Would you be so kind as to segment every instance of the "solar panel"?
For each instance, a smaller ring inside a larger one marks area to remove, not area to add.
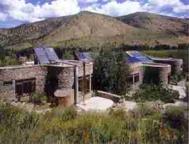
[[[85,57],[84,57],[83,53],[79,53],[79,59],[85,59]]]
[[[134,57],[128,57],[127,60],[128,63],[132,63],[141,62],[139,60]]]
[[[79,58],[78,56],[79,60],[84,61],[92,61],[92,58],[90,53],[88,52],[81,52],[78,54]]]
[[[137,60],[144,63],[149,63],[153,62],[151,59],[137,51],[130,51],[126,53],[129,55],[130,59],[130,61],[137,61]]]
[[[46,64],[50,63],[48,59],[44,50],[44,48],[35,48],[34,50],[38,60],[40,64]]]
[[[91,55],[90,53],[86,52],[84,53],[83,54],[85,58],[85,59],[92,60]]]
[[[46,48],[44,49],[45,51],[49,61],[52,62],[57,62],[59,59],[53,48]]]
[[[58,62],[59,59],[55,52],[53,48],[35,48],[34,50],[38,60],[40,64],[48,64],[54,62]]]

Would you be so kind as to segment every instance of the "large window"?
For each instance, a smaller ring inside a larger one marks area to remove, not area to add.
[[[12,85],[12,81],[4,81],[3,84],[4,86],[8,86]]]
[[[139,73],[138,73],[134,75],[134,81],[135,83],[139,81]]]
[[[133,76],[131,75],[127,77],[127,81],[129,84],[133,84]]]
[[[139,73],[138,73],[131,75],[127,77],[127,82],[131,84],[133,84],[139,82],[140,78],[140,77]]]
[[[34,92],[35,92],[35,78],[31,78],[33,79],[26,79],[20,80],[16,80],[16,93],[19,97],[20,96],[24,94],[30,94]]]
[[[83,88],[84,90],[85,88],[85,92],[89,92],[90,90],[90,76],[86,76],[85,81],[84,83],[83,77],[79,77],[78,82],[79,86],[78,87],[79,91],[84,91]]]

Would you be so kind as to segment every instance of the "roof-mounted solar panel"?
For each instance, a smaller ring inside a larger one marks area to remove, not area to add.
[[[55,52],[53,48],[35,48],[34,51],[36,55],[38,62],[38,63],[43,64],[47,64],[51,63],[58,62],[59,59]]]
[[[59,59],[53,48],[46,48],[44,49],[45,51],[49,61],[52,62],[58,62]]]
[[[34,51],[36,55],[37,59],[40,64],[46,64],[50,63],[43,48],[35,48]]]
[[[141,53],[137,51],[128,51],[127,53],[131,61],[138,61],[144,63],[152,63],[153,62],[149,57],[144,55]]]
[[[90,53],[88,52],[80,52],[76,55],[78,55],[78,59],[81,61],[92,61],[93,60]]]

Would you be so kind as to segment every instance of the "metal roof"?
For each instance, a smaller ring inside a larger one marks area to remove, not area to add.
[[[58,57],[55,52],[53,48],[35,48],[34,51],[38,60],[39,63],[42,64],[46,64],[58,62],[59,58],[58,60]]]

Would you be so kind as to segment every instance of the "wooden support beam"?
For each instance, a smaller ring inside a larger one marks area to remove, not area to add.
[[[78,67],[76,66],[74,66],[74,104],[77,104],[78,92]]]
[[[86,64],[87,63],[83,62],[83,83],[82,81],[83,85],[83,89],[82,87],[83,91],[83,102],[85,100],[86,88],[85,84],[86,86]]]

